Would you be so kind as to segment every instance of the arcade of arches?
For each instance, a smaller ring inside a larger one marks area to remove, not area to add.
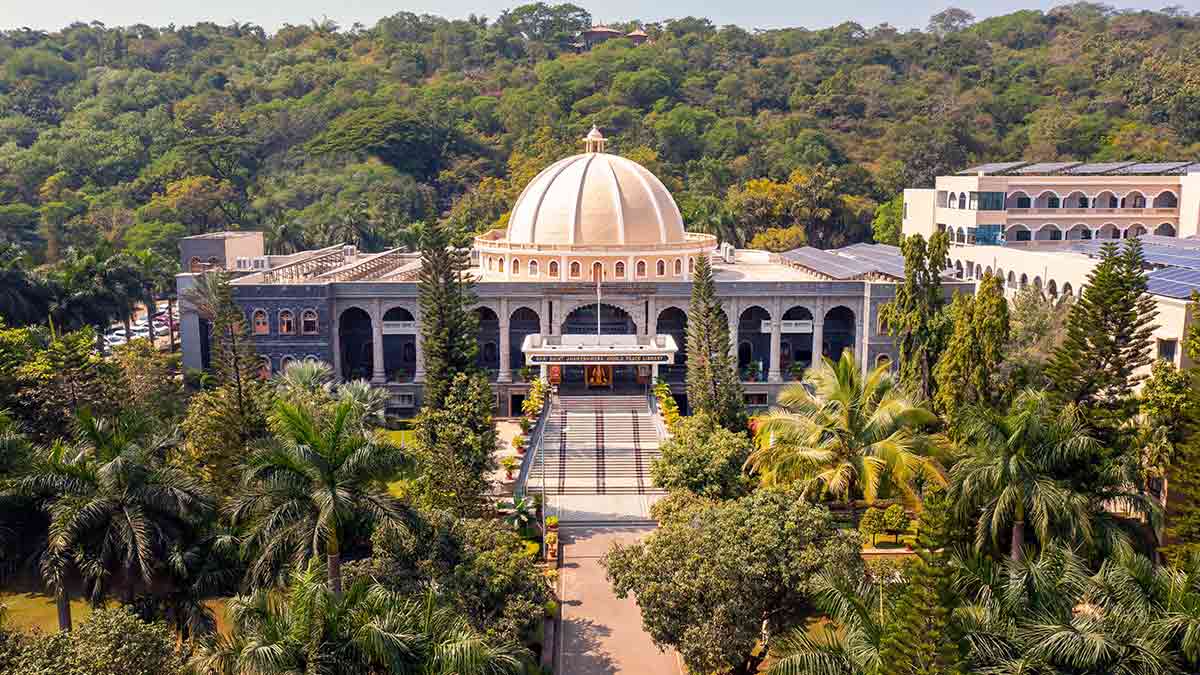
[[[730,322],[731,340],[741,379],[748,382],[775,382],[799,378],[805,368],[812,366],[814,344],[820,344],[822,355],[834,357],[846,349],[856,350],[856,313],[842,304],[826,310],[818,322],[809,307],[784,304],[782,315],[777,321],[768,309],[756,304],[742,309],[735,324]],[[337,354],[343,379],[367,378],[379,383],[423,382],[420,343],[415,315],[408,309],[396,306],[385,311],[379,326],[374,323],[369,312],[355,305],[342,310],[337,322]],[[520,304],[510,311],[507,321],[502,321],[495,309],[481,305],[474,310],[479,326],[478,365],[496,382],[511,382],[514,370],[525,366],[521,346],[527,336],[540,333],[543,322],[538,310]],[[598,326],[601,335],[636,335],[639,328],[629,312],[614,304],[600,303],[598,324],[595,303],[582,305],[570,311],[557,328],[560,334],[577,335],[596,334]],[[654,325],[656,334],[672,336],[679,350],[670,364],[660,367],[659,376],[668,381],[683,382],[686,373],[687,313],[672,305],[657,312]],[[378,338],[382,348],[374,348]]]

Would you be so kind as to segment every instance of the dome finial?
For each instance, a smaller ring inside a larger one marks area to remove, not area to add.
[[[585,152],[590,153],[602,153],[605,151],[606,139],[594,124],[584,140],[585,146]]]

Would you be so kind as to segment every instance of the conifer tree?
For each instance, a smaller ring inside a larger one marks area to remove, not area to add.
[[[963,672],[958,641],[951,617],[956,603],[953,587],[952,571],[945,560],[944,548],[949,540],[951,503],[945,491],[936,488],[926,494],[918,528],[918,557],[907,566],[905,584],[881,641],[880,650],[880,675],[957,675]]]
[[[478,343],[478,320],[471,308],[475,300],[473,279],[467,274],[469,254],[466,250],[452,246],[449,233],[442,227],[426,228],[421,241],[421,266],[418,288],[424,361],[427,376],[424,405],[440,408],[456,375],[477,371]]]
[[[728,323],[717,296],[710,262],[706,256],[699,256],[696,261],[687,326],[687,371],[686,380],[689,405],[694,413],[707,413],[720,425],[735,432],[745,429],[746,419],[743,392],[732,355]]]
[[[1004,347],[1010,337],[1008,306],[999,277],[987,273],[981,282],[975,295],[956,294],[949,311],[953,324],[951,336],[934,369],[936,392],[934,399],[937,409],[953,422],[957,412],[965,406],[994,402],[996,389],[991,382],[1003,358]]]
[[[233,292],[227,273],[211,272],[198,277],[196,286],[186,293],[186,298],[196,309],[198,315],[210,324],[210,362],[218,383],[232,388],[239,411],[249,410],[256,386],[261,386],[259,371],[262,361],[255,348],[243,310],[233,299]]]
[[[1087,284],[1071,311],[1068,321],[1066,338],[1055,352],[1048,369],[1055,395],[1060,401],[1078,403],[1090,422],[1098,431],[1112,430],[1135,413],[1134,389],[1144,376],[1136,373],[1152,362],[1151,345],[1157,311],[1153,299],[1148,293],[1141,242],[1136,238],[1129,238],[1121,250],[1109,242],[1102,247],[1100,261],[1089,275]]]
[[[950,237],[944,231],[932,235],[928,242],[920,235],[913,235],[900,242],[905,260],[905,281],[896,287],[896,298],[881,309],[881,320],[887,328],[889,334],[896,338],[900,360],[899,371],[902,381],[917,385],[922,396],[931,397],[933,393],[933,368],[939,357],[946,337],[947,323],[942,309],[944,301],[941,285],[941,275],[946,268]]]

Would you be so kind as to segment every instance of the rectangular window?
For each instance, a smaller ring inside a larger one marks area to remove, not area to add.
[[[1177,340],[1170,339],[1172,340],[1158,340],[1158,358],[1164,360],[1174,363],[1175,359],[1177,344]]]
[[[970,195],[970,208],[978,210],[997,211],[1005,210],[1005,202],[1006,196],[1004,192],[972,192]]]
[[[948,195],[947,191],[939,190],[936,197],[937,202],[937,206],[941,208],[946,208],[947,206]]]
[[[979,192],[970,192],[969,197],[968,208],[971,210],[977,210],[979,207]]]
[[[1002,243],[1003,226],[996,224],[985,224],[976,228],[975,233],[975,243],[978,245],[998,245]]]

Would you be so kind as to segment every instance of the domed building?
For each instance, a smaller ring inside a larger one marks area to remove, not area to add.
[[[660,280],[683,280],[693,271],[696,257],[710,253],[717,245],[715,236],[687,232],[677,205],[664,185],[651,171],[631,160],[605,152],[605,139],[594,126],[585,139],[586,152],[560,160],[540,172],[521,193],[512,209],[507,229],[476,237],[475,246],[484,280],[544,279],[549,282]]]
[[[585,152],[553,162],[527,185],[512,206],[506,228],[475,237],[471,254],[480,330],[479,366],[491,375],[500,415],[517,414],[531,378],[544,376],[565,389],[640,390],[656,379],[665,380],[681,398],[687,360],[686,335],[692,273],[700,256],[710,257],[749,407],[767,406],[781,389],[821,355],[836,356],[849,349],[864,368],[896,359],[892,339],[879,329],[878,309],[894,296],[895,282],[903,277],[903,260],[897,248],[863,243],[832,251],[802,248],[780,254],[735,248],[711,235],[689,231],[670,192],[652,172],[630,159],[608,152],[605,136],[594,127],[583,140]],[[366,254],[346,245],[282,256],[264,256],[262,237],[234,231],[187,238],[181,242],[181,264],[187,272],[176,278],[181,298],[205,269],[225,269],[235,273],[234,298],[244,308],[266,376],[299,359],[326,360],[341,379],[365,378],[390,389],[394,413],[411,413],[420,405],[425,377],[417,286],[420,255],[401,249]],[[182,302],[180,328],[186,367],[208,366],[207,328],[194,309]],[[947,294],[959,287],[948,281]]]

